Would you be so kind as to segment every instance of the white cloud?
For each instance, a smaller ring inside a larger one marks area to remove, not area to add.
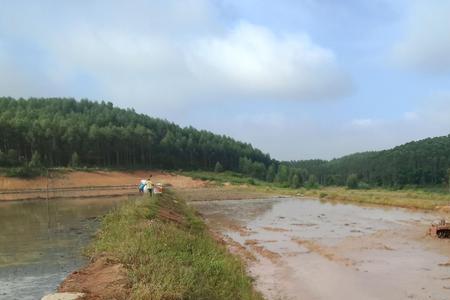
[[[33,2],[1,4],[0,17],[0,43],[8,44],[7,51],[2,56],[10,68],[0,68],[0,81],[10,88],[1,90],[12,96],[18,97],[41,96],[71,96],[112,101],[120,106],[135,107],[141,111],[154,114],[154,105],[164,101],[166,109],[191,100],[194,95],[191,91],[195,82],[186,66],[184,51],[189,43],[200,36],[221,31],[221,18],[211,1],[199,0],[153,2],[137,0],[126,4],[117,2],[113,4],[108,1],[53,2],[44,0],[37,5]],[[10,69],[14,69],[21,76],[12,76]],[[27,84],[22,77],[39,84]],[[21,64],[22,68],[14,67]]]
[[[333,52],[317,45],[306,35],[276,34],[266,27],[254,25],[244,21],[224,20],[214,2],[201,0],[158,2],[137,1],[132,5],[117,4],[111,5],[107,1],[52,4],[45,1],[39,5],[31,3],[25,7],[18,4],[9,4],[0,14],[0,38],[11,46],[1,57],[12,67],[26,55],[33,63],[23,64],[24,68],[15,68],[18,76],[11,76],[10,67],[0,69],[0,79],[8,86],[12,96],[73,96],[110,100],[123,106],[133,106],[141,110],[163,101],[166,107],[178,107],[195,102],[207,103],[212,101],[245,100],[296,100],[334,98],[347,94],[350,89],[349,77],[339,68]],[[20,12],[25,16],[22,23],[16,20]],[[39,84],[24,84],[22,77]],[[103,11],[108,4],[109,10]]]
[[[333,158],[357,152],[388,149],[404,143],[429,137],[448,135],[450,131],[450,91],[433,92],[427,97],[423,98],[420,104],[414,110],[389,117],[371,116],[346,121],[338,118],[336,119],[330,118],[325,123],[323,119],[307,118],[303,116],[296,118],[286,118],[281,128],[266,124],[262,120],[256,127],[251,116],[236,124],[229,124],[235,129],[229,129],[232,134],[250,142],[270,153],[274,153],[276,158],[290,160],[312,158]]]
[[[405,26],[404,34],[401,40],[394,46],[393,53],[394,58],[397,63],[404,67],[424,72],[437,73],[450,73],[450,54],[450,2],[439,0],[428,0],[426,1],[415,1],[409,13]]]
[[[347,94],[350,89],[350,79],[337,65],[333,52],[314,44],[306,34],[298,35],[281,34],[277,35],[267,28],[244,22],[240,22],[225,35],[202,38],[193,44],[188,55],[189,67],[206,89],[219,89],[223,93],[240,97],[299,100],[327,98],[334,98]]]

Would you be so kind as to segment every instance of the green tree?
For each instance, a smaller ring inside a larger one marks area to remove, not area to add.
[[[291,180],[291,185],[290,183],[291,188],[296,189],[300,187],[300,179],[298,175],[296,174],[295,173]]]
[[[447,171],[447,175],[448,179],[447,178],[448,181],[448,185],[449,191],[450,193],[450,167]]]
[[[218,173],[223,172],[223,167],[221,163],[220,162],[216,162],[214,169],[214,172]]]
[[[288,179],[289,181],[289,169],[287,165],[281,164],[278,169],[278,170],[275,181],[279,183],[285,183],[289,184]]]
[[[260,162],[253,162],[251,165],[251,176],[262,180],[265,180],[266,174],[266,168],[264,164]]]
[[[271,164],[267,170],[266,175],[266,181],[271,182],[273,182],[275,180],[276,172],[275,165],[273,164]]]
[[[318,187],[318,183],[317,178],[315,175],[311,174],[308,179],[305,183],[305,187],[310,188],[316,188]]]
[[[239,171],[244,174],[249,175],[251,175],[252,171],[252,161],[246,157],[241,157],[239,160]]]
[[[7,155],[0,150],[0,166],[7,166]]]
[[[69,166],[73,168],[76,168],[80,167],[80,158],[77,152],[73,152],[73,154],[72,154]]]
[[[359,180],[358,176],[355,174],[350,174],[347,179],[347,180],[346,184],[349,189],[356,189],[358,188]]]
[[[19,163],[18,154],[17,150],[13,149],[9,149],[7,152],[6,157],[6,162],[7,166],[17,166]]]
[[[34,151],[34,152],[30,161],[28,164],[29,167],[32,168],[40,168],[42,167],[42,163],[41,156],[38,151]]]
[[[412,142],[387,150],[358,153],[331,160],[313,160],[282,162],[275,161],[268,155],[246,143],[239,142],[229,137],[190,127],[183,128],[167,121],[140,114],[131,109],[120,109],[107,102],[93,102],[86,100],[77,101],[73,99],[52,98],[40,99],[34,98],[17,100],[9,97],[0,97],[0,166],[5,167],[27,166],[36,151],[41,154],[41,164],[48,166],[70,166],[73,152],[80,154],[79,163],[87,166],[134,167],[148,167],[166,169],[187,169],[214,170],[216,162],[220,162],[224,170],[233,170],[260,179],[277,182],[282,185],[290,186],[295,175],[299,176],[301,185],[308,181],[311,174],[317,178],[319,184],[345,186],[348,174],[358,174],[359,180],[371,186],[437,185],[447,181],[450,164],[450,135]]]
[[[320,178],[320,184],[346,185],[346,181],[349,174],[358,174],[359,180],[371,186],[395,186],[414,185],[418,186],[425,185],[437,185],[447,180],[447,170],[450,165],[450,135],[439,137],[426,139],[401,145],[389,150],[358,153],[349,155],[329,161],[319,160],[312,160],[289,162],[293,166],[308,170],[309,173],[315,175]]]
[[[226,136],[214,134],[203,130],[199,131],[191,127],[183,128],[167,121],[139,114],[131,109],[122,109],[115,107],[110,103],[103,102],[99,103],[86,100],[76,101],[72,99],[51,98],[43,99],[15,99],[7,97],[0,97],[0,166],[11,167],[22,165],[25,160],[30,161],[34,151],[41,153],[42,164],[52,166],[64,166],[71,165],[72,153],[78,152],[80,163],[88,166],[129,167],[142,167],[210,170],[214,169],[216,162],[220,162],[224,170],[240,170],[240,158],[244,158],[242,168],[247,175],[254,173],[261,177],[261,165],[252,168],[252,163],[260,163],[267,167],[272,161],[271,157],[248,144],[240,142]]]

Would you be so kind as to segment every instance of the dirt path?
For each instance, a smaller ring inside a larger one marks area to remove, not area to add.
[[[283,199],[264,200],[222,201],[196,203],[197,207],[204,215],[212,227],[224,236],[233,250],[247,259],[249,272],[256,278],[256,286],[270,299],[343,299],[347,300],[374,299],[398,300],[403,299],[426,299],[441,300],[450,299],[450,240],[433,239],[425,234],[430,221],[441,216],[430,213],[394,208],[364,207],[348,204],[337,204],[325,203],[315,200]]]

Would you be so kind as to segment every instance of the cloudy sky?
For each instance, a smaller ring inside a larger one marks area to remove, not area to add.
[[[450,133],[450,0],[276,0],[230,0],[98,1],[94,0],[54,1],[0,0],[0,95],[17,97],[41,97],[60,96],[110,101],[121,107],[131,107],[142,113],[170,120],[184,126],[191,125],[249,142],[278,159],[332,158],[358,151],[385,149],[408,141]]]

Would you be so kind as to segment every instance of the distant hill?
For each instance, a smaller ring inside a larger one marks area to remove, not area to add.
[[[448,171],[450,167],[450,135],[425,139],[418,141],[410,142],[392,149],[380,151],[357,153],[329,161],[319,160],[294,161],[287,164],[307,170],[308,173],[316,176],[321,184],[338,185],[344,185],[347,179],[350,174],[356,174],[360,180],[366,183],[379,186],[430,185],[441,184],[448,181]]]
[[[17,99],[2,97],[0,101],[0,167],[8,167],[28,165],[43,165],[51,167],[72,165],[83,166],[139,168],[190,169],[213,170],[218,162],[224,170],[239,170],[239,160],[244,158],[268,167],[272,161],[270,156],[246,143],[239,142],[229,137],[202,130],[197,130],[191,127],[183,128],[167,121],[136,113],[134,110],[114,107],[112,103],[96,102],[85,100],[77,101],[73,99],[50,98],[46,99]]]
[[[405,144],[389,150],[357,153],[328,161],[324,160],[309,160],[285,162],[279,162],[247,143],[237,141],[229,137],[190,127],[183,128],[173,123],[138,113],[131,109],[122,109],[115,107],[110,103],[58,98],[36,99],[17,99],[0,97],[0,167],[57,167],[62,166],[128,168],[151,168],[197,170],[225,170],[236,171],[263,180],[293,187],[323,185],[345,185],[349,176],[353,174],[357,175],[359,181],[374,186],[437,185],[447,181],[450,164],[450,136],[431,138]]]

